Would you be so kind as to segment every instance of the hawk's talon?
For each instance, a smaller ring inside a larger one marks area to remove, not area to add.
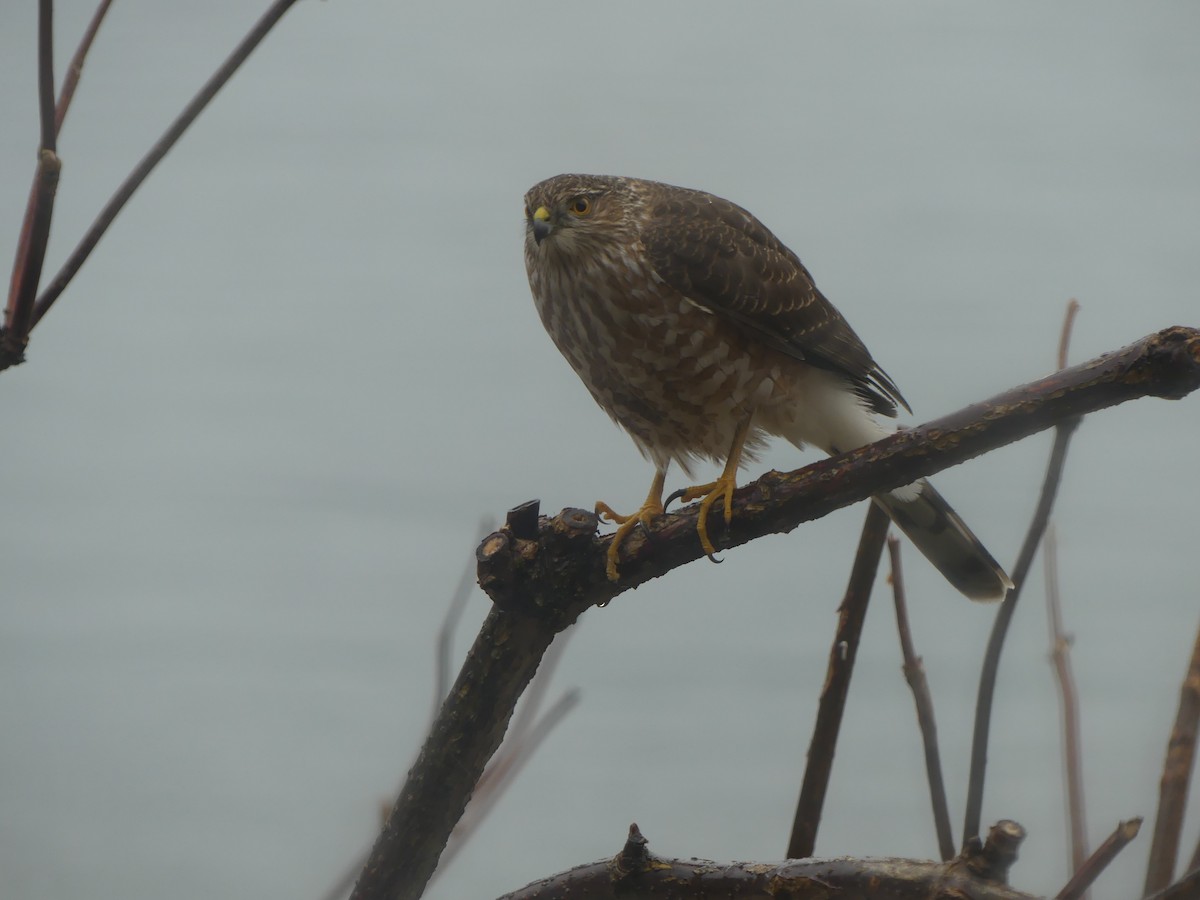
[[[681,488],[671,493],[664,502],[664,511],[669,507],[671,503],[682,498],[688,490],[687,488]]]

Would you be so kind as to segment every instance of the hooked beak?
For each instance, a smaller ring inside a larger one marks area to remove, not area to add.
[[[545,206],[541,206],[532,214],[532,223],[533,235],[536,243],[540,245],[543,239],[547,237],[552,229],[550,221],[550,212]]]

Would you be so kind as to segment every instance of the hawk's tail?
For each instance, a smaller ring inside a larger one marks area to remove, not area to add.
[[[999,601],[1013,586],[1011,579],[959,516],[925,478],[901,491],[872,498],[888,513],[892,520],[951,584],[967,597],[977,601]]]

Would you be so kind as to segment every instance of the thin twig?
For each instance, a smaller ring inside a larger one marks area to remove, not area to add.
[[[33,313],[32,325],[36,325],[50,308],[83,264],[120,211],[144,180],[277,22],[297,0],[275,0],[247,35],[137,165],[106,204],[62,267],[38,297]]]
[[[84,62],[100,26],[113,0],[101,0],[65,73],[55,112],[55,132],[60,134],[83,69]]]
[[[863,623],[889,525],[888,516],[873,502],[868,510],[846,592],[838,612],[839,617],[808,754],[804,777],[787,851],[788,859],[808,858],[813,853],[856,654]]]
[[[1057,540],[1052,524],[1048,529],[1044,543],[1044,566],[1052,661],[1058,685],[1062,711],[1064,766],[1067,791],[1067,816],[1072,858],[1072,871],[1079,871],[1088,855],[1086,829],[1085,799],[1083,787],[1079,707],[1069,655],[1070,639],[1063,631],[1059,586]]]
[[[1072,871],[1079,871],[1088,856],[1085,804],[1083,784],[1080,722],[1078,698],[1070,662],[1070,639],[1063,630],[1058,571],[1057,536],[1051,523],[1048,527],[1044,542],[1044,570],[1051,645],[1051,657],[1058,685],[1062,712],[1064,765],[1067,791],[1066,806],[1072,857]],[[1067,367],[1073,324],[1081,305],[1073,297],[1067,305],[1058,346],[1057,362],[1059,371]]]
[[[1076,299],[1072,298],[1067,305],[1059,341],[1057,357],[1058,369],[1061,370],[1067,368],[1070,338],[1072,334],[1074,321],[1080,308],[1080,304]]]
[[[1060,421],[1056,426],[1054,440],[1037,506],[1011,575],[1014,586],[1002,603],[995,620],[986,651],[978,691],[972,742],[971,761],[963,836],[964,843],[978,835],[981,820],[991,714],[1000,659],[1006,634],[1033,561],[1047,526],[1060,483],[1070,440],[1082,418],[1077,416]],[[1066,323],[1073,321],[1077,304],[1068,304]],[[1068,330],[1065,324],[1059,353],[1065,355]]]
[[[1120,823],[1114,831],[1076,871],[1072,877],[1056,896],[1055,900],[1078,900],[1121,850],[1137,836],[1142,822],[1140,816]]]
[[[571,688],[565,692],[521,738],[510,750],[507,740],[495,761],[485,771],[463,816],[451,835],[431,882],[447,868],[496,805],[520,772],[532,758],[544,740],[554,729],[579,703],[582,695],[578,688]]]
[[[922,659],[916,655],[909,624],[901,563],[900,541],[890,536],[887,541],[891,564],[893,595],[903,659],[903,674],[913,693],[919,727],[921,732],[935,828],[942,860],[949,861],[956,855],[941,764],[933,705]]]
[[[1189,784],[1194,762],[1198,726],[1200,722],[1200,632],[1198,632],[1187,674],[1181,687],[1178,711],[1170,736],[1160,784],[1160,797],[1150,852],[1144,893],[1150,894],[1163,889],[1173,880]]]

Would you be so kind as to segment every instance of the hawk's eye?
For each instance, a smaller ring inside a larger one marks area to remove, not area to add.
[[[582,217],[588,215],[592,209],[592,204],[589,198],[585,196],[579,196],[571,201],[568,208],[574,215]]]

